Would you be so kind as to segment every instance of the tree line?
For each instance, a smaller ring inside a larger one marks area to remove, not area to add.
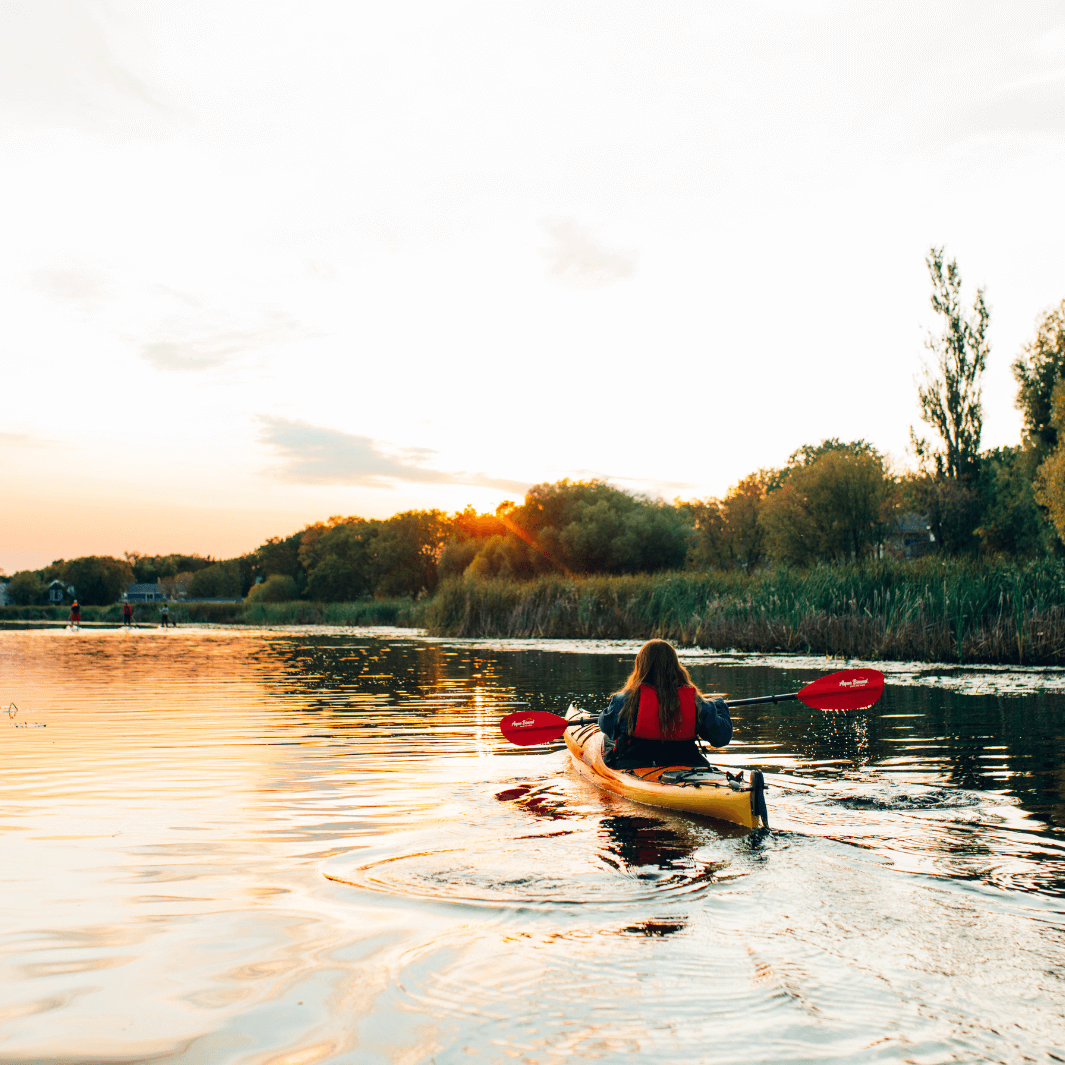
[[[934,246],[926,258],[938,327],[925,338],[929,356],[918,392],[919,411],[931,440],[910,429],[916,468],[898,473],[868,441],[829,439],[799,447],[782,467],[753,471],[718,498],[667,503],[624,491],[601,480],[561,481],[533,486],[520,503],[505,501],[492,513],[410,510],[387,519],[335,516],[284,537],[273,537],[247,555],[221,561],[198,555],[126,555],[125,559],[81,558],[15,574],[8,586],[8,598],[23,603],[43,602],[52,579],[74,586],[82,603],[112,603],[132,581],[160,583],[164,592],[199,599],[253,598],[266,602],[299,599],[332,602],[427,595],[449,577],[528,579],[548,573],[619,575],[681,569],[749,569],[779,563],[801,566],[903,554],[907,527],[930,549],[952,556],[1028,559],[1061,551],[1065,533],[1065,301],[1040,315],[1034,336],[1012,364],[1024,429],[1018,445],[981,451],[982,417],[981,381],[988,355],[989,312],[983,289],[977,290],[970,310],[963,305],[958,264]]]

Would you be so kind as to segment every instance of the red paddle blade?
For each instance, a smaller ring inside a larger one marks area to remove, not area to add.
[[[881,697],[885,683],[883,674],[873,669],[859,669],[838,672],[818,679],[805,687],[797,694],[800,701],[813,708],[829,711],[840,711],[866,709],[874,705]]]
[[[509,714],[500,721],[500,729],[505,738],[515,745],[528,746],[550,741],[562,736],[569,724],[565,718],[548,712],[538,711],[528,711]]]

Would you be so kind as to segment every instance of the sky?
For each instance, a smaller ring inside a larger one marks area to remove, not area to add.
[[[496,0],[477,2],[0,0],[0,567],[11,572],[85,554],[196,552],[225,558],[338,513],[382,518],[407,508],[492,509],[538,482],[595,477],[665,500],[721,495],[740,478],[822,438],[867,439],[904,469],[927,330],[935,327],[925,257],[933,244],[959,262],[967,305],[981,285],[991,308],[991,353],[983,383],[985,448],[1019,443],[1021,427],[1010,364],[1034,334],[1039,315],[1065,296],[1065,3],[843,3]]]

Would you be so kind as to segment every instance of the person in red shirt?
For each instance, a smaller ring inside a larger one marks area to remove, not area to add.
[[[77,626],[80,624],[81,616],[80,606],[77,600],[75,599],[72,604],[69,619],[71,626]]]
[[[125,626],[131,626],[133,610],[131,604],[127,601],[123,603],[123,622]]]

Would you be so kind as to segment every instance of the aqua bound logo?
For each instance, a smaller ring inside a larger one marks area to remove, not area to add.
[[[839,686],[841,689],[846,688],[858,688],[866,686],[868,683],[868,677],[861,677],[863,678],[849,679],[844,679],[839,682]]]

